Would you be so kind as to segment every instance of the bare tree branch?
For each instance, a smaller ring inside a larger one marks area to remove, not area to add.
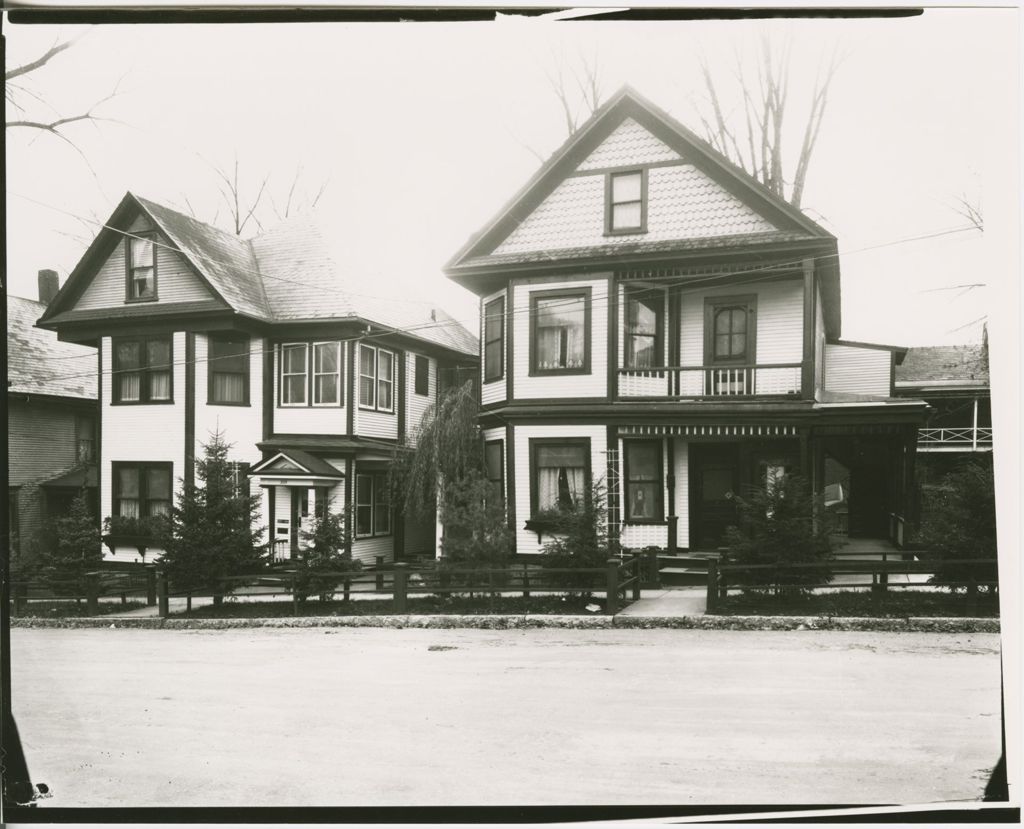
[[[5,80],[8,82],[17,77],[28,74],[41,68],[47,64],[55,57],[75,44],[86,33],[85,32],[67,41],[61,42],[57,42],[38,58],[20,66],[5,72]]]
[[[972,225],[980,231],[984,233],[984,227],[983,216],[980,203],[975,203],[968,199],[966,195],[962,195],[955,198],[956,203],[952,209],[957,213],[968,220]]]

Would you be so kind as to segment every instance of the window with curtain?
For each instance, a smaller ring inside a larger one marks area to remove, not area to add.
[[[137,518],[166,515],[170,512],[172,495],[172,465],[168,463],[126,463],[114,462],[113,467],[113,497],[115,514],[122,517]]]
[[[570,509],[581,502],[586,495],[587,481],[587,446],[582,443],[545,443],[534,445],[536,509],[540,511],[552,509]]]
[[[663,519],[662,493],[663,489],[662,441],[628,441],[624,443],[626,489],[626,515],[628,522],[659,521]]]
[[[364,537],[390,535],[392,531],[390,500],[387,482],[387,473],[383,472],[373,472],[356,474],[355,504],[356,508],[356,535]]]
[[[663,352],[662,339],[664,304],[664,294],[659,290],[651,289],[626,294],[625,360],[627,367],[636,368],[659,367],[663,365]]]
[[[505,305],[504,297],[500,297],[485,304],[484,341],[484,382],[502,379],[504,370],[504,327]]]
[[[568,294],[548,297],[538,296],[533,298],[531,320],[534,364],[531,368],[535,372],[553,371],[581,372],[586,369],[588,344],[586,340],[587,306],[587,294]]]
[[[748,309],[746,305],[737,305],[716,308],[714,313],[713,346],[713,354],[715,361],[742,361],[747,358],[748,328]]]
[[[313,405],[338,405],[342,402],[341,363],[341,345],[340,341],[313,343]]]
[[[610,174],[608,189],[607,231],[611,233],[622,232],[638,232],[644,230],[644,172],[640,170]]]
[[[113,344],[113,403],[164,403],[172,401],[172,345],[170,336],[124,340],[115,340]]]
[[[208,400],[210,404],[244,405],[249,403],[250,346],[248,337],[237,335],[211,335],[209,342],[208,368],[209,376]]]
[[[303,343],[287,343],[281,345],[281,406],[297,406],[306,405],[307,401],[308,369],[308,360],[307,345]]]
[[[129,301],[138,300],[156,299],[156,264],[154,239],[150,235],[139,238],[129,236],[127,244],[128,269],[128,284],[127,297]]]

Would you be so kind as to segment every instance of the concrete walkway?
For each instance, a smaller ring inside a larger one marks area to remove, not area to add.
[[[641,590],[641,599],[625,608],[619,615],[626,616],[669,617],[677,617],[703,615],[706,608],[706,588],[702,587],[645,590]]]

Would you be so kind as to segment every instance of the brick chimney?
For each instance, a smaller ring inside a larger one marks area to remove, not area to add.
[[[48,269],[43,269],[38,271],[38,285],[39,301],[48,306],[58,292],[59,288],[59,281],[56,271]]]

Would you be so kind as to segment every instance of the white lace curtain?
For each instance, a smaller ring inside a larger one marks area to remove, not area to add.
[[[583,497],[585,472],[584,468],[560,466],[561,467],[543,467],[538,470],[538,508],[542,510],[561,507],[569,507],[577,503]]]

